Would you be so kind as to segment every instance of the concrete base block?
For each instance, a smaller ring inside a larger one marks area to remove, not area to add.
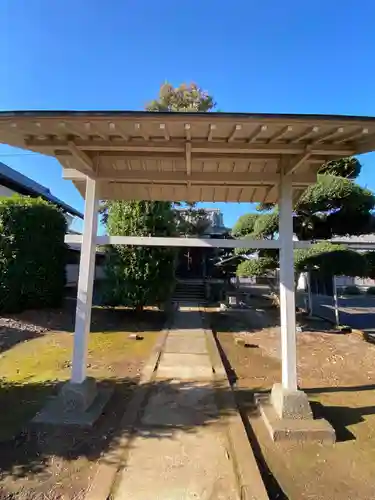
[[[278,417],[282,419],[312,419],[313,417],[307,395],[302,391],[298,390],[294,391],[290,391],[283,388],[281,384],[278,383],[273,385],[270,400]]]
[[[36,423],[59,425],[75,425],[83,427],[91,427],[102,413],[113,392],[113,388],[109,387],[97,387],[94,379],[88,378],[81,384],[76,384],[68,382],[63,386],[60,392],[57,396],[50,399],[45,406],[34,418],[31,422]]]
[[[66,412],[75,411],[82,412],[87,410],[92,404],[97,394],[97,388],[95,378],[88,377],[80,384],[69,381],[62,387],[60,395]]]
[[[324,444],[333,444],[336,440],[335,432],[332,426],[325,419],[301,418],[280,418],[276,412],[274,407],[271,403],[270,398],[263,395],[256,396],[261,415],[273,441],[281,441],[316,442]]]

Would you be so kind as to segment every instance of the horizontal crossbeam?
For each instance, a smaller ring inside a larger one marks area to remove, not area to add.
[[[176,184],[181,183],[191,183],[209,185],[237,185],[241,186],[246,185],[274,185],[280,182],[280,173],[259,172],[239,173],[209,172],[170,172],[123,170],[117,170],[110,174],[98,174],[96,178],[99,181],[132,183],[137,182],[164,183]],[[291,174],[292,183],[299,186],[309,185],[316,182],[316,173]],[[86,181],[86,176],[81,172],[74,169],[63,169],[63,178],[78,181]]]
[[[241,144],[222,142],[201,142],[195,141],[191,143],[191,154],[197,153],[210,155],[215,154],[265,154],[269,155],[290,154],[301,154],[305,152],[305,147],[301,144],[273,144],[241,143]],[[102,140],[80,141],[76,140],[74,146],[84,151],[93,151],[97,152],[104,151],[135,152],[174,153],[185,155],[185,142],[175,141],[164,142],[148,141],[106,141]],[[29,139],[25,141],[27,147],[50,151],[51,149],[60,150],[69,149],[68,141],[54,140]],[[356,153],[353,149],[346,146],[330,145],[324,145],[318,144],[311,149],[311,154],[330,154],[340,156],[345,156]]]
[[[276,249],[280,248],[280,240],[253,240],[247,239],[239,240],[210,238],[163,237],[147,237],[125,236],[96,236],[96,245],[118,245],[141,246],[183,247],[229,248],[271,249]],[[65,243],[81,244],[82,240],[82,235],[65,235]],[[311,242],[307,241],[294,241],[294,248],[307,248],[311,246]]]

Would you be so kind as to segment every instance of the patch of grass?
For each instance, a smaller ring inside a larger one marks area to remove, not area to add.
[[[0,440],[10,438],[22,428],[27,422],[43,405],[47,397],[57,392],[62,383],[69,379],[73,346],[73,334],[60,332],[47,334],[37,338],[19,344],[0,355],[0,407],[8,410],[0,413]],[[120,378],[126,374],[129,364],[140,364],[149,353],[156,340],[158,332],[142,332],[143,340],[138,341],[129,338],[130,332],[124,331],[92,332],[89,337],[88,354],[88,375],[92,376],[99,380],[111,378]]]

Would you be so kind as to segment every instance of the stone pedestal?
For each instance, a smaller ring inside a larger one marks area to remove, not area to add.
[[[283,388],[280,383],[275,383],[271,391],[270,402],[277,415],[280,419],[312,419],[313,417],[307,395],[301,390],[291,391]]]
[[[88,377],[80,384],[69,381],[62,387],[60,395],[64,410],[67,412],[85,412],[93,403],[97,395],[97,388],[95,378]]]
[[[272,389],[270,396],[258,395],[256,398],[263,420],[273,440],[276,441],[291,440],[303,442],[318,442],[326,444],[331,444],[335,442],[335,432],[332,426],[325,419],[314,419],[307,396],[304,392],[299,390],[293,391],[284,389],[281,384],[275,384]]]
[[[81,384],[70,382],[65,383],[60,392],[57,396],[50,399],[39,413],[34,418],[32,422],[59,425],[73,425],[83,427],[91,427],[102,413],[113,392],[113,388],[108,386],[104,387],[96,385],[95,379],[91,378],[86,378]]]

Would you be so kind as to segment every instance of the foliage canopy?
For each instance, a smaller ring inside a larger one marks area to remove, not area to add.
[[[36,199],[17,195],[17,196],[0,198],[0,311],[13,312],[32,308],[55,307],[60,305],[64,295],[65,277],[65,266],[67,259],[67,248],[64,242],[66,227],[66,221],[62,212],[55,206],[40,198]]]
[[[355,235],[366,234],[374,231],[375,227],[373,211],[375,206],[375,196],[371,191],[356,184],[355,179],[361,171],[361,163],[355,158],[350,157],[328,162],[321,168],[316,183],[308,187],[294,206],[293,224],[294,232],[299,240],[328,240],[337,235]],[[299,250],[296,254],[296,268],[302,269],[304,260],[307,266],[313,263],[320,268],[323,273],[330,273],[362,276],[369,270],[361,255],[336,247],[319,244],[308,250]],[[246,237],[256,239],[264,238],[273,239],[278,236],[278,206],[269,204],[258,204],[256,213],[241,216],[234,227],[233,234],[237,237]],[[277,261],[277,251],[259,251],[259,256],[273,256]],[[241,248],[238,253],[251,253]],[[316,252],[321,252],[321,259],[317,257]],[[345,259],[349,259],[351,264],[347,265]]]
[[[107,250],[106,268],[107,282],[105,301],[112,305],[125,304],[141,310],[147,304],[167,301],[174,287],[174,279],[176,255],[175,249],[160,247],[135,247],[113,246]],[[173,236],[177,234],[201,234],[207,226],[207,222],[202,211],[192,203],[182,203],[135,201],[110,201],[102,204],[102,219],[110,235],[165,236]],[[194,83],[182,84],[175,88],[168,82],[161,86],[158,98],[150,102],[146,107],[147,111],[164,112],[207,112],[213,110],[215,106],[214,98]]]
[[[175,255],[175,250],[170,248],[134,246],[113,245],[106,248],[106,287],[104,295],[104,300],[107,305],[126,305],[140,310],[147,305],[165,302],[169,297],[174,285]],[[172,236],[175,232],[175,226],[173,213],[170,202],[135,201],[131,202],[113,201],[108,208],[107,227],[110,235],[135,236]]]

